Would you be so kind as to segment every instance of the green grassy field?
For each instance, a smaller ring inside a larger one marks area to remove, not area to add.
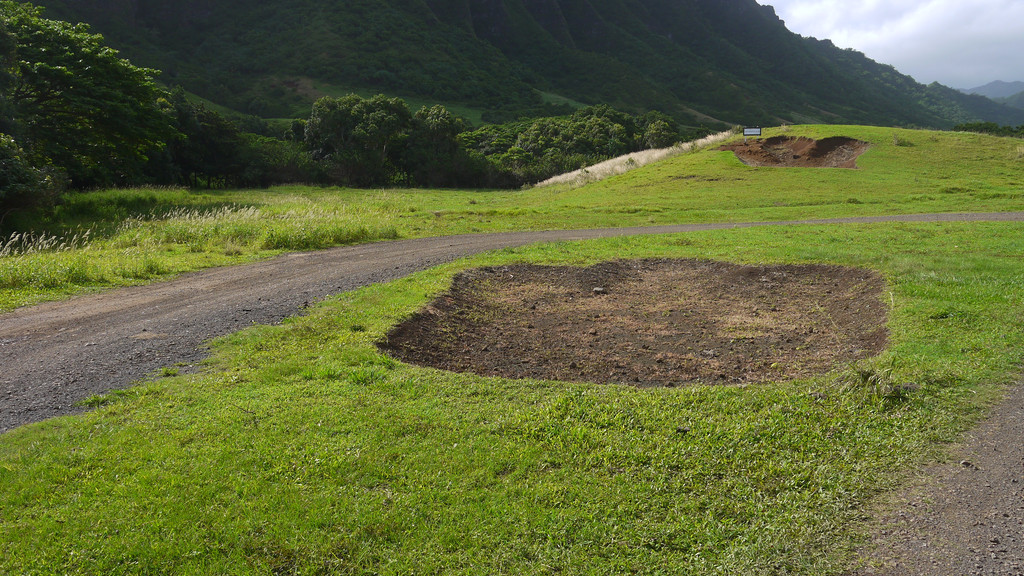
[[[1024,223],[934,223],[755,228],[533,246],[483,255],[342,295],[276,327],[258,327],[221,339],[204,374],[161,378],[91,401],[96,411],[19,428],[0,437],[0,574],[74,574],[839,574],[850,560],[873,496],[898,484],[912,465],[937,457],[1018,375],[1024,353]],[[583,265],[618,257],[712,257],[742,263],[832,263],[878,269],[889,282],[891,349],[876,359],[812,379],[747,386],[641,390],[625,386],[486,378],[408,366],[381,355],[372,343],[446,287],[457,270],[518,261]],[[502,192],[335,191],[294,188],[274,190],[261,201],[245,192],[189,197],[193,209],[279,213],[278,224],[302,220],[287,212],[348,210],[354,224],[406,236],[522,227],[595,226],[716,220],[749,220],[963,210],[1020,210],[1024,169],[1009,141],[962,134],[900,132],[913,146],[894,146],[891,129],[799,127],[789,133],[856,136],[875,143],[857,171],[748,169],[726,154],[702,151],[586,187]],[[154,248],[229,262],[264,256],[280,249],[238,239],[238,254],[224,254],[214,232],[190,253],[185,242],[151,240]],[[176,219],[154,217],[129,229],[158,238]],[[96,228],[105,239],[88,241],[87,253],[127,232]]]
[[[90,241],[70,250],[6,256],[0,239],[0,310],[89,290],[150,281],[201,268],[243,262],[292,250],[307,250],[370,240],[495,231],[606,227],[718,221],[746,221],[931,212],[1021,210],[1024,206],[1024,165],[1017,140],[962,133],[931,132],[848,126],[810,126],[766,131],[766,136],[782,133],[818,137],[841,135],[869,141],[874,146],[859,160],[860,170],[761,168],[744,167],[731,153],[710,149],[684,155],[604,181],[576,188],[567,185],[514,191],[362,190],[290,186],[264,190],[198,192],[166,190],[103,191],[70,196],[53,219],[23,225],[63,241],[90,231]]]

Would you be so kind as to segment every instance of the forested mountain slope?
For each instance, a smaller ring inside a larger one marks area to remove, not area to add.
[[[1015,108],[1024,109],[1024,91],[1017,94],[1000,100],[1000,102],[1004,104]]]
[[[550,102],[606,103],[631,112],[658,109],[692,125],[722,123],[840,122],[938,127],[980,120],[1009,124],[1024,123],[1024,112],[937,85],[925,86],[861,54],[789,32],[772,8],[743,0],[41,0],[51,18],[88,22],[135,63],[163,70],[162,80],[237,110],[266,117],[305,116],[310,102],[323,92],[353,90],[414,96],[483,110],[491,120],[555,111]]]

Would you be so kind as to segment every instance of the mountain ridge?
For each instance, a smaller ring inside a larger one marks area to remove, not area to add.
[[[985,84],[985,85],[963,90],[964,93],[981,95],[993,99],[1003,99],[1015,96],[1024,93],[1024,81],[1014,81],[1010,82],[999,80]]]
[[[1024,123],[1024,112],[939,85],[926,86],[855,51],[836,48],[830,41],[803,37],[788,31],[773,9],[750,0],[312,0],[183,0],[41,0],[48,17],[87,22],[135,63],[163,70],[162,80],[239,111],[266,117],[303,115],[314,95],[294,88],[299,84],[410,95],[480,108],[489,121],[567,111],[542,101],[540,93],[550,93],[587,104],[606,103],[628,111],[661,110],[688,124],[854,123],[933,127],[983,120],[1007,124]]]

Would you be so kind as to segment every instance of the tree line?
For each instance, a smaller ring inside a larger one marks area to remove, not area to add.
[[[131,65],[86,26],[42,18],[40,8],[5,0],[0,3],[0,211],[54,203],[63,191],[134,185],[173,184],[195,187],[265,187],[283,182],[362,186],[472,187],[517,187],[631,151],[664,146],[699,134],[681,129],[672,117],[656,112],[633,116],[603,105],[583,108],[567,116],[529,119],[472,129],[440,104],[412,112],[402,99],[374,96],[323,97],[314,103],[308,118],[294,120],[284,134],[273,135],[266,123],[255,118],[241,124],[192,99],[180,88],[168,90],[157,85],[158,71]]]
[[[1024,124],[1016,127],[1010,126],[1003,126],[993,122],[978,122],[974,123],[957,124],[954,128],[955,131],[971,132],[989,134],[999,136],[1003,136],[1024,138]]]

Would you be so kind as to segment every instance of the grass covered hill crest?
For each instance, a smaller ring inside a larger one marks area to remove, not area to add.
[[[166,0],[100,1],[43,0],[48,17],[89,23],[134,62],[163,71],[162,79],[232,109],[265,117],[300,117],[317,96],[355,91],[366,95],[379,92],[461,106],[485,121],[501,121],[525,115],[544,115],[576,105],[605,103],[631,112],[659,109],[688,124],[841,122],[942,127],[964,122],[1024,123],[1024,112],[938,85],[925,86],[854,51],[790,33],[771,7],[748,0],[349,0],[173,1]]]

